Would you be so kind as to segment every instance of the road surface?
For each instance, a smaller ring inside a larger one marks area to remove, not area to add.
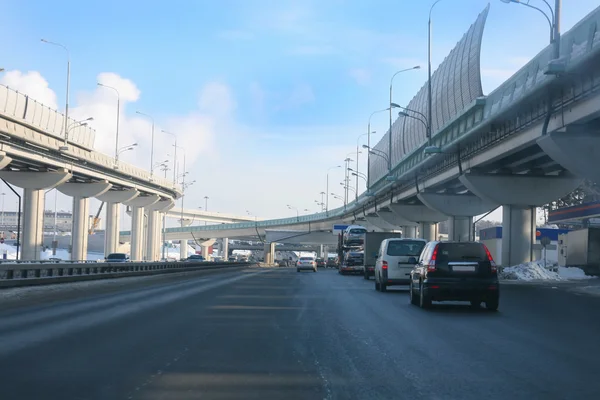
[[[293,269],[256,269],[207,275],[195,274],[151,280],[146,284],[119,284],[113,291],[91,289],[66,296],[59,290],[55,294],[21,299],[0,311],[0,396],[3,400],[136,399],[150,400],[211,399],[528,399],[590,399],[599,397],[600,297],[581,294],[550,285],[502,285],[500,312],[490,312],[455,303],[434,306],[429,312],[410,305],[404,288],[384,293],[374,291],[374,283],[355,276],[339,276],[335,270],[298,273]]]

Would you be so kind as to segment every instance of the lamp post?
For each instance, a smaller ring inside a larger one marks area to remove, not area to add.
[[[391,165],[392,143],[392,127],[393,123],[392,118],[392,106],[391,106],[393,99],[393,81],[396,76],[397,75],[403,72],[409,71],[417,69],[421,69],[419,65],[413,67],[405,69],[400,70],[394,73],[390,79],[389,96],[389,101],[390,105],[389,110],[389,131],[388,150],[388,154],[390,154],[390,165],[388,165],[388,170],[391,171]],[[358,183],[358,178],[357,181]]]
[[[162,232],[162,258],[165,262],[166,260],[166,217],[167,211],[163,211]],[[163,172],[164,170],[164,178],[166,179],[167,177],[168,165],[163,163],[162,168]]]
[[[56,46],[64,49],[67,54],[67,66],[66,89],[65,114],[64,129],[65,133],[64,145],[59,148],[59,149],[64,151],[68,150],[68,130],[69,104],[70,80],[70,53],[67,47],[59,43],[49,41],[45,39],[41,39],[42,42]]]
[[[371,131],[371,119],[375,114],[383,112],[388,111],[389,107],[381,110],[377,110],[371,113],[368,120],[367,138],[367,144],[370,149],[370,143],[370,138],[371,134],[376,132]],[[370,185],[370,157],[368,153],[367,158],[367,178],[368,176],[367,185],[367,191]]]
[[[353,160],[347,156],[347,157],[348,158],[344,159],[345,165],[345,171],[344,169],[345,176],[344,183],[345,181],[345,186],[348,186],[349,182],[349,176],[347,168],[348,170],[350,163],[351,162],[355,160]],[[345,190],[345,206],[348,202],[349,198],[348,194],[348,190]]]
[[[322,207],[321,211],[324,211],[325,204],[324,201],[324,197],[326,194],[326,192],[322,192],[324,191],[320,192],[321,198],[321,209]]]
[[[431,54],[431,47],[432,25],[432,17],[431,19],[433,9],[441,0],[436,0],[431,6],[429,11],[428,26],[428,125],[429,129],[427,133],[428,142],[429,146],[431,144],[432,114],[432,77]]]
[[[174,138],[174,157],[173,166],[174,164],[173,171],[173,182],[175,185],[176,181],[176,175],[177,155],[177,148],[179,147],[177,144],[177,137],[175,134],[165,130],[161,130],[162,132],[173,136]]]
[[[0,196],[2,196],[2,201],[1,208],[2,206],[1,215],[2,234],[3,239],[4,237],[5,228],[4,223],[4,207],[5,197],[6,193],[0,193]]]
[[[204,210],[206,212],[208,212],[208,201],[209,197],[208,196],[204,196],[205,203]],[[205,221],[205,225],[207,225],[207,221]]]
[[[152,167],[154,164],[154,160],[153,162],[154,156],[154,135],[155,125],[154,118],[147,114],[140,112],[141,111],[136,111],[136,113],[145,116],[151,120],[152,121],[151,142],[151,155],[150,159],[151,173],[151,177],[153,174]]]
[[[117,150],[117,155],[119,155],[127,151],[131,151],[132,150],[138,145],[137,143],[133,143],[133,144],[121,147],[121,148]]]
[[[115,161],[118,162],[118,155],[119,155],[118,151],[119,137],[120,115],[120,94],[118,90],[114,87],[100,83],[97,83],[98,86],[106,88],[111,89],[117,94],[117,106],[116,127],[115,149]]]
[[[336,165],[338,166],[330,167],[327,171],[326,177],[327,175],[326,184],[326,191],[327,195],[326,202],[326,212],[328,212],[329,194],[329,171],[333,170],[331,169],[341,168],[341,165]]]
[[[359,153],[360,155],[359,146],[360,138],[366,135],[369,135],[369,132],[366,132],[366,133],[359,135],[357,139],[356,154],[356,163],[355,167],[358,172],[359,169]],[[356,186],[358,189],[358,178],[356,182]],[[368,187],[365,189],[368,190]]]

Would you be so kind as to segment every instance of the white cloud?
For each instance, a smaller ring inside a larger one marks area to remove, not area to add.
[[[349,71],[349,76],[355,80],[357,84],[362,85],[368,85],[371,81],[371,74],[369,70],[358,68],[356,68]]]
[[[4,73],[0,80],[0,82],[10,88],[26,94],[37,101],[53,109],[58,109],[56,94],[49,87],[49,85],[45,78],[37,71],[31,71],[24,73],[17,70],[12,70]]]

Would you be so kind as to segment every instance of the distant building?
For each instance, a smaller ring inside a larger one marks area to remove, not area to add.
[[[46,210],[44,214],[44,231],[50,232],[55,230],[55,224],[57,232],[70,232],[72,225],[72,213],[68,212],[56,212],[56,224],[55,221],[55,212]],[[0,213],[0,231],[13,231],[17,229],[17,221],[18,219],[17,212],[13,211],[4,211],[4,213]],[[21,213],[21,225],[23,221],[23,213]]]

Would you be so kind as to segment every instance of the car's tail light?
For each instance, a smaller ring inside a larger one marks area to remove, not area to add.
[[[384,260],[382,262],[382,269],[387,270],[388,268],[388,262]]]
[[[427,272],[432,272],[436,271],[436,263],[438,250],[439,244],[437,244],[434,249],[430,261],[429,259],[429,263],[427,265]]]
[[[491,272],[497,272],[497,267],[489,250],[485,244],[483,244],[485,251],[491,266]]]

